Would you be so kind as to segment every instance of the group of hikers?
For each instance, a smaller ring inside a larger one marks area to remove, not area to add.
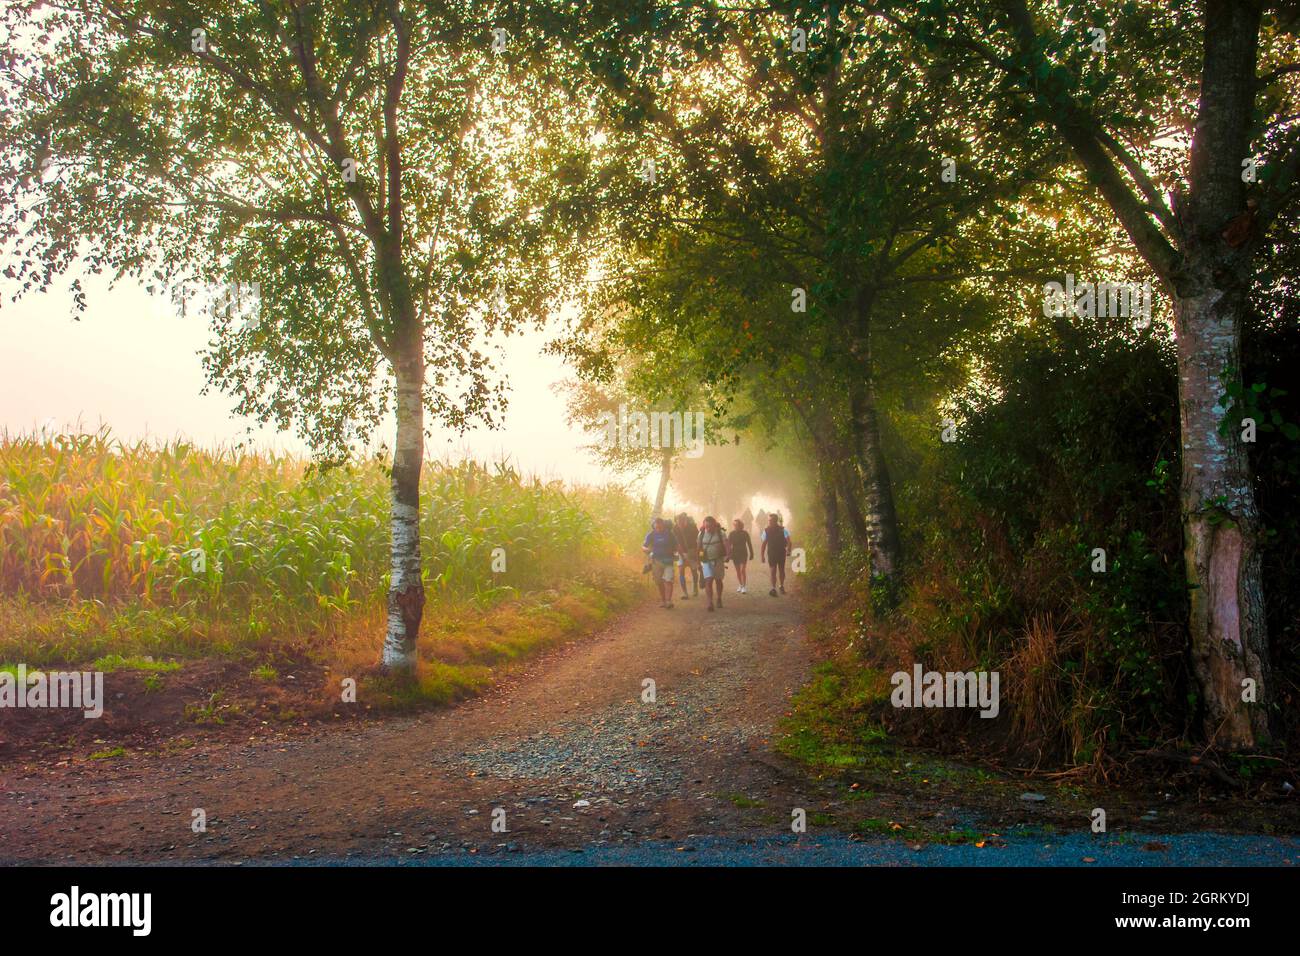
[[[649,558],[644,571],[653,573],[663,608],[672,610],[675,572],[680,581],[682,599],[698,597],[702,578],[710,612],[722,607],[724,571],[728,561],[735,567],[738,583],[736,593],[747,594],[747,568],[755,553],[748,527],[748,508],[744,518],[735,519],[728,534],[714,516],[706,516],[698,527],[689,514],[681,513],[671,522],[663,517],[655,518],[641,548]],[[791,550],[791,538],[779,514],[764,515],[760,510],[757,524],[760,539],[759,560],[769,566],[772,598],[785,593],[786,559]],[[690,594],[687,589],[687,571],[692,578]]]

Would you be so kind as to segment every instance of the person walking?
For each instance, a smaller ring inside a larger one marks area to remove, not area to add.
[[[661,599],[661,608],[672,609],[674,566],[674,559],[677,553],[676,537],[666,519],[656,518],[653,523],[651,531],[645,537],[642,550],[650,557],[650,565]]]
[[[677,515],[673,530],[676,536],[678,569],[679,569],[682,598],[685,599],[689,596],[699,597],[700,563],[698,549],[698,537],[699,531],[693,519],[687,513],[681,513]],[[689,567],[693,588],[691,596],[687,594],[686,573]]]
[[[698,539],[698,548],[702,559],[701,568],[708,600],[708,611],[713,611],[716,603],[718,608],[722,608],[723,571],[727,554],[727,545],[726,536],[719,522],[711,514],[703,520]]]
[[[733,529],[728,536],[730,558],[736,571],[738,582],[737,593],[747,594],[747,564],[754,556],[751,537],[746,529],[743,518],[733,521]]]
[[[786,556],[790,546],[790,537],[788,531],[780,524],[777,514],[769,514],[767,527],[762,531],[760,553],[761,559],[766,561],[769,567],[771,582],[770,596],[774,597],[778,596],[778,573],[780,593],[784,595],[785,567]]]

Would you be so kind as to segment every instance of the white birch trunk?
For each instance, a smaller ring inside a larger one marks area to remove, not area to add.
[[[423,363],[409,363],[397,371],[397,429],[391,483],[390,585],[388,595],[387,627],[381,662],[385,669],[408,670],[414,668],[417,642],[425,598],[421,574],[422,566],[419,530],[419,484],[423,453]]]

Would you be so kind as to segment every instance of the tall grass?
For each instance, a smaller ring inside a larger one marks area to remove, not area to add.
[[[0,598],[0,652],[15,628],[36,629],[56,642],[88,615],[87,631],[105,623],[105,613],[127,608],[136,620],[147,615],[153,631],[193,630],[202,623],[221,622],[224,641],[254,642],[273,633],[320,627],[351,611],[374,611],[388,588],[389,484],[383,463],[364,460],[324,471],[291,456],[228,449],[204,450],[183,442],[126,444],[102,430],[94,434],[0,436]],[[511,595],[554,585],[638,542],[649,508],[616,488],[590,489],[527,478],[506,464],[428,463],[422,480],[422,537],[425,583],[435,610],[438,600],[487,606]]]

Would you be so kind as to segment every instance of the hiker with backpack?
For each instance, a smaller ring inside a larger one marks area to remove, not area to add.
[[[677,554],[677,539],[668,521],[662,518],[655,518],[651,530],[645,537],[642,549],[650,559],[648,567],[652,572],[660,595],[662,608],[672,609],[674,566],[674,560]]]
[[[769,565],[771,584],[770,596],[777,597],[778,573],[780,584],[780,593],[784,595],[785,567],[786,556],[790,548],[790,537],[788,532],[779,522],[778,514],[768,514],[768,526],[762,530],[760,552],[761,558]]]
[[[685,599],[689,596],[698,597],[701,570],[698,552],[698,537],[699,531],[693,519],[686,513],[679,513],[673,529],[676,537],[678,560],[682,598]],[[688,567],[691,573],[693,589],[692,595],[687,595],[686,574]]]
[[[733,521],[734,528],[728,536],[728,548],[731,560],[736,570],[739,584],[736,593],[747,594],[747,564],[754,556],[751,539],[743,518]]]
[[[711,612],[715,606],[715,592],[717,608],[722,608],[723,574],[728,551],[726,536],[719,522],[712,516],[708,516],[703,520],[697,541],[708,604],[707,610]]]

